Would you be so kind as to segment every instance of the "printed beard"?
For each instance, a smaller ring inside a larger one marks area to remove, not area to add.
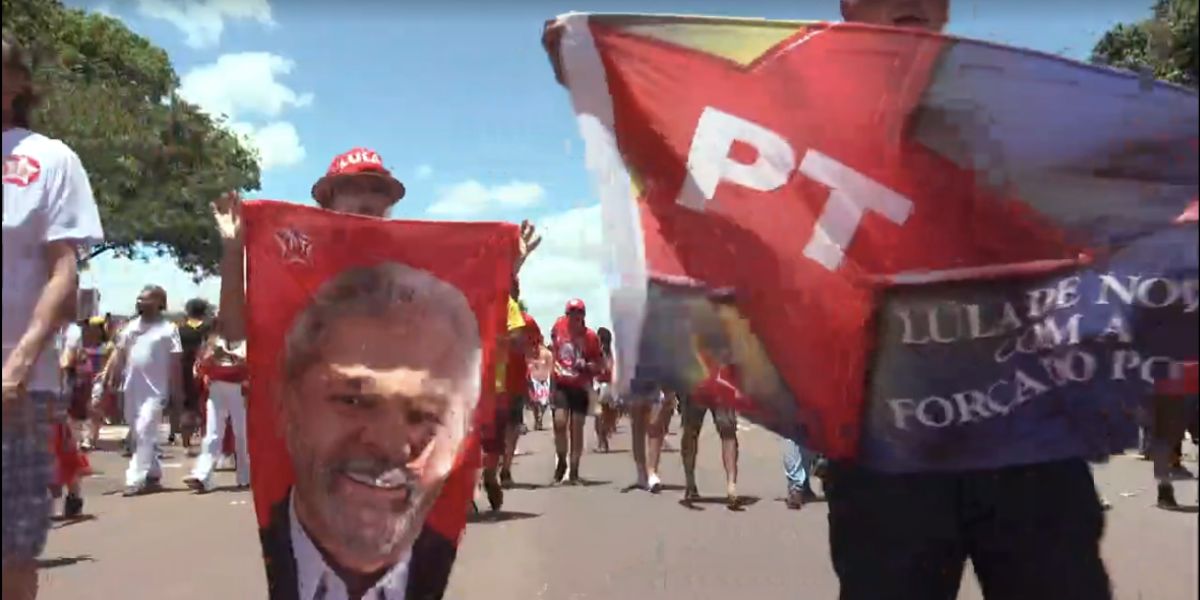
[[[424,517],[423,507],[429,504],[427,490],[422,489],[415,474],[403,466],[383,465],[371,460],[351,460],[320,473],[321,483],[319,489],[323,495],[319,510],[331,533],[337,536],[337,545],[358,564],[367,565],[385,564],[398,560],[415,538]]]

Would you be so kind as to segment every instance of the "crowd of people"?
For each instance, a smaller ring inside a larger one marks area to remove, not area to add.
[[[251,460],[247,450],[245,245],[241,229],[241,198],[233,191],[214,201],[214,216],[223,245],[220,301],[216,309],[201,301],[189,302],[182,322],[169,319],[167,292],[149,285],[138,295],[132,320],[92,316],[64,328],[65,316],[74,313],[79,251],[104,239],[99,215],[81,160],[63,143],[31,131],[32,71],[18,44],[4,36],[4,439],[3,474],[4,598],[33,598],[37,589],[36,559],[46,544],[51,497],[64,496],[62,514],[72,518],[84,512],[80,480],[89,472],[88,452],[98,448],[104,423],[126,423],[129,433],[121,450],[128,456],[124,494],[133,498],[162,487],[160,429],[165,416],[171,427],[167,442],[191,447],[197,434],[202,435],[194,465],[182,483],[199,494],[214,489],[213,471],[222,461],[233,460],[238,487],[250,485]],[[830,515],[833,561],[847,598],[889,598],[889,590],[912,589],[929,598],[953,598],[967,551],[957,547],[928,562],[921,553],[942,533],[971,548],[999,544],[1000,530],[987,534],[944,519],[961,502],[985,503],[1023,527],[1029,523],[1054,524],[1060,529],[1028,535],[988,555],[973,556],[986,588],[1043,590],[1045,598],[1064,588],[1035,567],[1050,564],[1079,598],[1112,597],[1098,547],[1102,522],[1089,512],[1100,504],[1084,457],[925,478],[881,473],[853,464],[825,464],[809,450],[786,440],[783,459],[789,506],[797,509],[813,499],[812,477],[830,477],[839,492]],[[700,432],[709,417],[719,437],[729,506],[738,509],[738,417],[722,398],[736,391],[719,371],[695,390],[670,390],[656,382],[633,378],[630,391],[618,393],[612,333],[588,327],[585,302],[572,298],[544,336],[539,324],[520,307],[519,268],[541,240],[531,225],[523,223],[503,336],[497,343],[496,414],[483,434],[483,466],[480,481],[492,510],[502,507],[527,409],[537,430],[549,410],[556,454],[551,482],[567,485],[583,482],[586,418],[593,416],[597,452],[607,452],[619,418],[628,417],[636,487],[656,494],[664,488],[658,471],[671,418],[680,414],[685,501],[700,498],[695,475]],[[404,186],[376,160],[336,160],[312,188],[313,199],[327,211],[381,218],[405,195]],[[843,2],[846,19],[940,31],[947,21],[946,2]],[[1160,504],[1174,505],[1169,479],[1184,474],[1173,449],[1182,438],[1181,418],[1165,409],[1151,426]],[[345,576],[353,597],[391,583],[389,577],[366,571]],[[293,514],[303,532],[328,529],[328,515],[316,511]],[[1000,504],[1029,496],[1056,501],[1037,504],[1021,501],[1010,515]],[[353,571],[342,564],[323,570],[341,574]],[[340,561],[336,551],[311,560]],[[904,510],[911,518],[878,518]],[[959,490],[970,488],[976,497],[963,499]],[[1053,546],[1039,543],[1047,536],[1058,536]]]

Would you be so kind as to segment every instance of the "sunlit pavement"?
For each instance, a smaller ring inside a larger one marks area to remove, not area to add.
[[[781,444],[776,437],[753,426],[742,427],[740,490],[751,502],[742,512],[732,512],[717,502],[702,502],[690,508],[681,504],[682,472],[677,451],[664,453],[663,476],[668,488],[659,495],[623,490],[635,480],[624,423],[609,454],[586,453],[581,473],[589,485],[574,487],[546,487],[552,473],[552,437],[549,431],[535,431],[522,438],[514,475],[519,487],[508,491],[503,512],[482,514],[468,526],[447,599],[529,600],[682,598],[692,600],[836,598],[837,585],[827,552],[826,506],[821,502],[790,512],[782,503]],[[193,495],[180,483],[192,461],[177,447],[168,447],[165,460],[164,492],[133,498],[121,498],[125,462],[115,450],[90,455],[98,473],[85,486],[87,520],[55,523],[44,559],[41,597],[53,600],[125,598],[172,599],[265,598],[265,586],[250,493],[224,489],[202,496]],[[1149,463],[1128,455],[1096,468],[1099,486],[1112,503],[1103,550],[1119,599],[1187,600],[1197,598],[1198,520],[1196,512],[1167,512],[1157,508]],[[701,494],[719,499],[725,493],[717,440],[708,423],[701,441],[698,475]],[[1194,506],[1198,492],[1195,479],[1176,483],[1180,503]],[[968,573],[960,599],[982,598]],[[112,448],[123,433],[118,427],[105,429]],[[1196,470],[1194,445],[1186,444],[1188,469]],[[218,484],[232,487],[233,473],[219,472]],[[677,434],[667,444],[678,449]]]

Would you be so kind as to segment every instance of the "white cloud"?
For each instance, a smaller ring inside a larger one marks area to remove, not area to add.
[[[499,209],[528,208],[538,204],[546,197],[545,189],[539,184],[531,182],[517,181],[494,186],[487,186],[476,180],[469,180],[441,189],[437,199],[427,210],[427,214],[434,216],[451,217],[463,217],[474,216],[484,212]]]
[[[432,177],[434,170],[432,166],[428,164],[421,164],[415,169],[414,178],[418,180],[424,180]]]
[[[220,55],[214,63],[194,68],[186,73],[181,80],[180,92],[183,97],[215,115],[224,115],[232,119],[248,114],[270,118],[278,117],[285,109],[310,106],[313,99],[312,93],[300,93],[281,82],[279,78],[290,74],[295,66],[293,60],[267,52],[245,52]]]
[[[222,35],[226,20],[253,20],[265,26],[275,26],[268,0],[138,0],[137,13],[147,17],[168,21],[185,34],[185,43],[190,47],[199,49],[217,45]]]
[[[522,298],[535,318],[544,330],[551,326],[556,318],[562,314],[566,301],[573,298],[583,299],[587,305],[589,327],[611,327],[609,293],[604,272],[604,261],[607,250],[603,243],[599,204],[587,207],[572,209],[540,219],[535,224],[543,237],[543,243],[530,257],[522,269],[520,276]]]
[[[306,150],[300,141],[298,132],[292,122],[278,121],[259,127],[242,122],[233,122],[228,125],[258,150],[260,167],[264,170],[298,164],[306,158]]]
[[[294,124],[277,118],[287,110],[312,105],[313,94],[299,92],[280,81],[281,77],[291,73],[295,65],[290,59],[267,52],[247,52],[222,55],[213,63],[193,68],[181,78],[180,95],[212,115],[228,117],[228,128],[242,135],[259,150],[261,166],[264,170],[296,164],[305,158],[306,152]],[[266,124],[249,121],[251,117],[269,120]]]

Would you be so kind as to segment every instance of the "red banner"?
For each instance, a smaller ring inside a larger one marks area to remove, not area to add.
[[[856,455],[885,292],[901,286],[1041,275],[1065,268],[1079,268],[1119,243],[1163,229],[1195,195],[1195,127],[1195,94],[1162,84],[1131,102],[1137,82],[1129,76],[1026,51],[910,30],[847,24],[788,22],[711,17],[571,13],[553,23],[545,39],[558,75],[570,92],[603,208],[606,235],[616,260],[613,311],[620,374],[652,380],[687,394],[719,378],[740,392],[718,399],[780,434],[839,459]]]
[[[500,335],[518,242],[516,225],[388,221],[340,214],[288,203],[257,201],[244,205],[247,266],[248,361],[250,372],[248,422],[254,496],[272,598],[294,597],[316,585],[329,586],[328,573],[385,573],[375,587],[406,588],[410,598],[443,590],[473,495],[479,458],[477,431],[494,412],[491,386],[495,340]]]

